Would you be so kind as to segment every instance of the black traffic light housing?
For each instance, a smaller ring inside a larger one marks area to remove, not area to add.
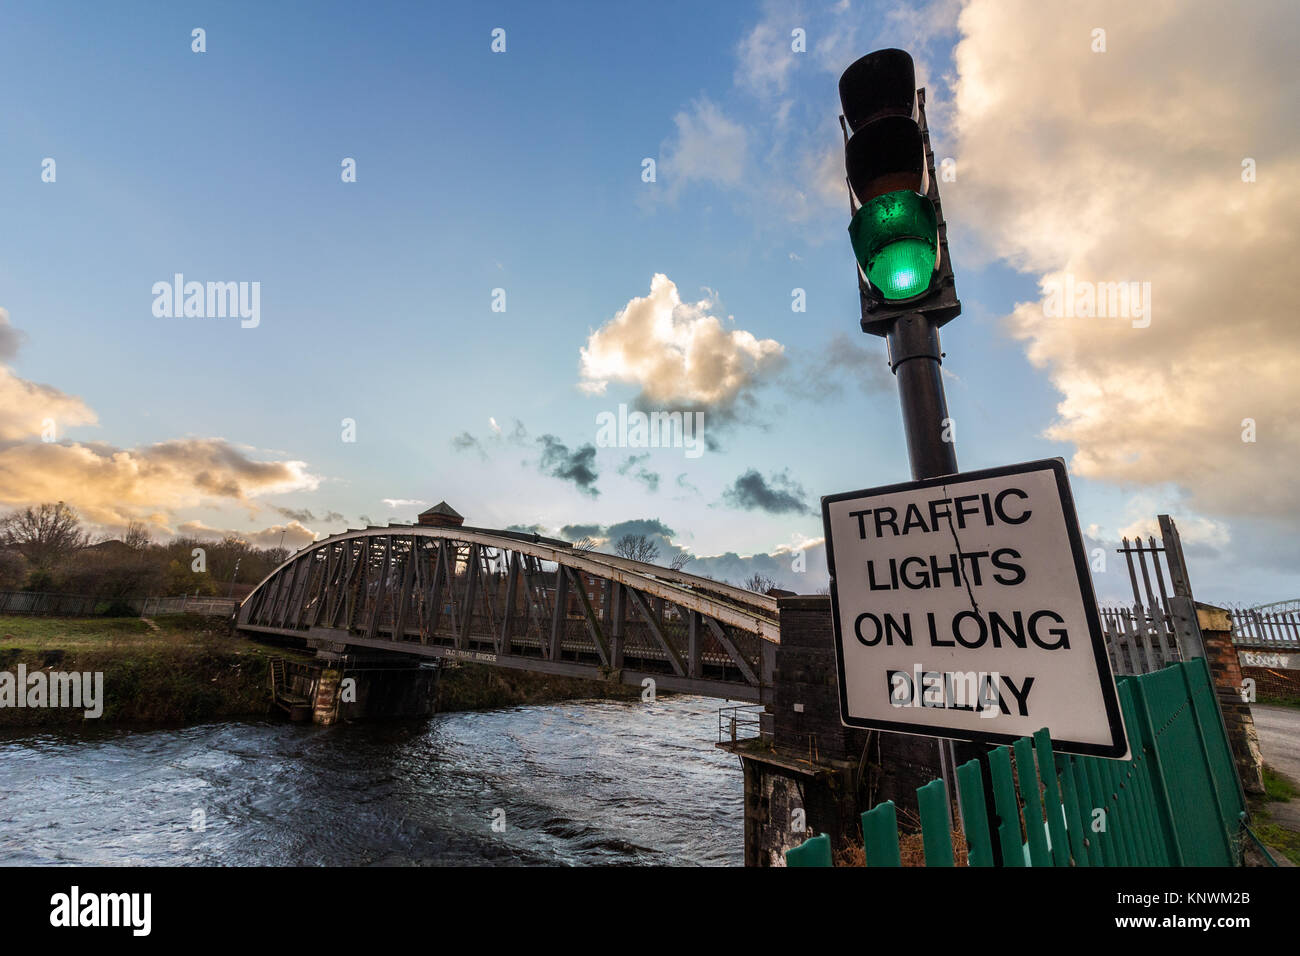
[[[866,55],[849,66],[840,77],[839,90],[844,113],[841,119],[845,142],[846,179],[850,193],[850,208],[855,217],[862,205],[904,189],[928,199],[933,210],[938,256],[927,288],[907,298],[888,298],[866,280],[861,257],[859,261],[858,280],[861,304],[861,326],[864,332],[885,337],[899,317],[923,314],[931,327],[938,328],[960,314],[961,305],[956,295],[933,156],[926,123],[924,90],[916,89],[912,58],[904,50],[886,49]],[[858,225],[857,217],[850,228],[851,236]]]

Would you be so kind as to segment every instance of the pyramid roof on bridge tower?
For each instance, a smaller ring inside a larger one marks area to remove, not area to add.
[[[464,517],[457,512],[444,500],[439,502],[418,515],[418,524],[425,525],[451,527],[459,527],[463,525]]]

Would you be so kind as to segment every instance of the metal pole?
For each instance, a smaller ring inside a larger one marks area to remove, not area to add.
[[[905,432],[913,478],[917,480],[957,473],[954,441],[944,438],[952,435],[941,373],[942,356],[937,328],[922,314],[911,314],[896,320],[886,337],[891,368],[897,378]]]
[[[913,479],[918,480],[958,473],[953,433],[940,369],[943,357],[937,328],[924,314],[916,313],[897,318],[886,335],[890,366],[897,379],[904,427]],[[997,833],[998,818],[996,814],[987,746],[940,739],[939,746],[941,773],[949,793],[949,817],[951,829],[951,800],[957,797],[956,765],[960,762],[979,759],[995,865],[1001,865],[1001,851]]]
[[[943,430],[948,416],[941,374],[941,358],[938,331],[923,314],[912,314],[897,319],[886,336],[890,365],[898,381],[900,403],[913,480],[955,473],[957,469],[954,442],[943,440]],[[951,797],[956,791],[955,757],[951,740],[941,739],[939,743],[940,770]],[[952,829],[951,804],[949,800],[949,828]]]

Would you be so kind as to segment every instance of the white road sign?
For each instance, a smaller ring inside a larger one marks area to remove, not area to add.
[[[842,721],[844,725],[991,743],[1006,743],[1048,727],[1057,751],[1112,757],[1128,754],[1124,730],[1064,461],[1053,459],[823,497],[822,506],[830,570]]]

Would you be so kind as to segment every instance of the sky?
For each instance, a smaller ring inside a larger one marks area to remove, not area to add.
[[[755,570],[803,593],[826,585],[819,497],[910,478],[895,387],[881,341],[860,332],[835,82],[852,60],[882,46],[908,49],[924,88],[962,314],[943,330],[945,384],[963,471],[1057,456],[1067,460],[1086,543],[1108,557],[1094,578],[1103,601],[1129,597],[1120,537],[1154,533],[1161,512],[1179,522],[1198,599],[1250,603],[1300,597],[1300,439],[1299,328],[1285,284],[1296,245],[1300,173],[1295,4],[1181,2],[1050,4],[1018,0],[841,3],[657,3],[653,9],[593,3],[293,4],[5,4],[0,27],[0,508],[65,499],[102,535],[143,520],[155,537],[240,535],[259,544],[298,547],[344,528],[406,520],[444,498],[477,527],[525,527],[608,543],[632,531],[693,556],[686,569],[739,581]],[[697,446],[641,448],[601,428],[621,410],[687,411]],[[177,274],[186,282],[247,284],[244,314],[185,316],[159,302]],[[1086,314],[1077,291],[1120,283],[1141,291],[1121,314]]]

